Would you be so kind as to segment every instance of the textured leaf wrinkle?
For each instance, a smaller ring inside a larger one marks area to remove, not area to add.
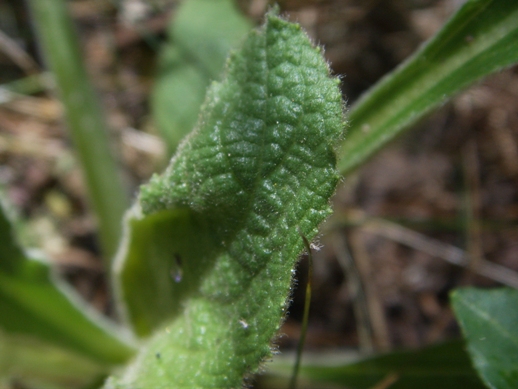
[[[240,51],[233,53],[228,62],[226,77],[222,83],[212,83],[197,128],[184,142],[164,174],[154,176],[149,185],[143,186],[139,200],[144,216],[167,209],[187,208],[205,225],[217,244],[213,252],[213,268],[204,274],[198,291],[185,301],[183,314],[152,338],[146,350],[138,356],[133,371],[127,373],[120,381],[136,387],[169,387],[164,382],[175,383],[177,388],[240,387],[244,374],[256,372],[260,362],[271,355],[270,343],[284,316],[291,285],[293,267],[304,246],[298,231],[310,239],[315,237],[318,226],[330,213],[329,200],[338,182],[334,145],[345,129],[338,80],[329,77],[329,69],[318,48],[314,47],[300,27],[270,13],[264,26],[250,34]],[[156,363],[156,352],[161,354],[160,365]]]

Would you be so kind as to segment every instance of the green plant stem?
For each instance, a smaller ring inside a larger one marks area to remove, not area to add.
[[[41,47],[49,68],[53,73],[58,91],[65,110],[65,115],[83,170],[89,193],[89,198],[98,219],[101,245],[108,265],[118,246],[121,230],[121,219],[129,203],[129,199],[124,187],[109,145],[108,130],[96,96],[89,81],[81,56],[76,34],[64,0],[28,0],[31,9]]]
[[[300,369],[302,354],[308,327],[309,315],[311,300],[313,269],[313,261],[311,247],[307,238],[301,234],[305,247],[308,253],[308,270],[306,287],[304,308],[300,339],[297,348],[296,359],[292,375],[289,386],[289,389],[296,389],[298,374]]]

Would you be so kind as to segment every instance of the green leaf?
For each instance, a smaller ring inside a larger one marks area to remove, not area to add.
[[[507,288],[491,290],[483,290],[472,288],[464,288],[455,291],[452,295],[452,301],[454,310],[468,343],[468,349],[476,369],[488,387],[496,389],[514,389],[518,387],[518,290]]]
[[[257,370],[260,362],[271,355],[270,343],[284,316],[296,261],[304,246],[301,234],[311,239],[316,235],[319,225],[330,212],[329,201],[338,180],[335,164],[334,144],[343,132],[342,102],[337,80],[329,77],[329,71],[319,49],[314,47],[300,27],[269,14],[263,27],[249,35],[241,50],[230,56],[227,76],[222,83],[213,83],[204,104],[197,129],[183,142],[164,175],[153,177],[150,183],[142,188],[138,205],[128,217],[126,246],[117,258],[115,271],[118,280],[120,301],[127,302],[126,313],[138,334],[145,335],[158,328],[136,359],[121,378],[108,381],[107,388],[187,388],[240,387],[244,376]]]
[[[170,28],[171,35],[176,44],[182,51],[184,56],[197,66],[201,70],[213,78],[219,77],[228,56],[229,51],[242,41],[251,28],[251,23],[236,9],[235,0],[186,0],[180,6],[176,17]]]
[[[230,49],[240,43],[252,26],[250,22],[235,9],[235,0],[185,0],[180,6],[169,28],[169,42],[164,47],[160,56],[158,70],[151,102],[154,117],[159,130],[169,146],[170,151],[174,151],[182,138],[191,131],[196,123],[206,91],[211,81],[219,78]]]
[[[388,386],[381,386],[393,389],[437,389],[456,389],[460,388],[481,389],[485,387],[476,374],[465,351],[463,342],[453,341],[416,350],[398,351],[365,359],[358,362],[338,361],[336,357],[319,362],[305,363],[301,369],[299,381],[299,388],[320,388],[330,384],[334,388],[363,389],[372,388],[384,380],[389,380],[393,383]],[[259,387],[285,387],[292,369],[292,362],[273,362],[265,376],[261,378]]]
[[[387,76],[354,104],[350,111],[349,117],[351,125],[346,142],[342,144],[338,166],[341,174],[346,174],[363,163],[388,142],[446,101],[453,95],[481,78],[518,62],[518,2],[506,0],[468,0],[435,37],[392,73]]]
[[[111,366],[124,362],[135,352],[124,337],[116,333],[118,329],[84,303],[62,282],[54,276],[45,258],[35,252],[28,253],[18,245],[10,222],[4,210],[4,206],[0,200],[0,334],[0,360],[11,361],[12,357],[13,344],[19,344],[18,340],[23,339],[22,343],[30,341],[43,344],[42,349],[61,349],[60,354],[69,353],[72,360],[90,360],[90,364],[97,366],[97,370],[105,371]],[[21,355],[26,355],[20,350],[16,351]],[[0,375],[7,372],[0,370]]]
[[[96,383],[99,388],[99,383],[107,375],[109,367],[104,364],[50,343],[44,342],[34,337],[5,334],[0,329],[0,388],[13,388],[18,387],[44,389],[67,389],[91,387]]]
[[[67,0],[29,0],[28,4],[37,30],[37,36],[48,66],[51,71],[64,108],[66,119],[83,172],[90,201],[98,220],[100,241],[105,254],[104,258],[107,265],[111,265],[111,260],[117,249],[122,232],[121,220],[129,205],[129,197],[122,180],[110,146],[108,125],[105,120],[96,95],[89,80],[80,51],[77,35],[67,8]]]

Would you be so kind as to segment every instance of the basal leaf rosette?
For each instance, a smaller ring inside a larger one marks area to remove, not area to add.
[[[165,172],[152,178],[149,184],[142,187],[138,206],[128,218],[126,248],[120,252],[116,267],[120,299],[126,302],[126,314],[138,334],[149,339],[131,367],[120,376],[108,381],[106,388],[239,388],[244,378],[257,371],[259,364],[271,355],[271,342],[285,314],[296,260],[304,248],[301,234],[312,240],[318,232],[318,226],[330,213],[329,199],[335,190],[338,179],[334,147],[344,128],[339,80],[329,77],[329,70],[319,48],[315,47],[297,24],[289,23],[270,12],[263,27],[249,34],[241,49],[229,57],[225,80],[210,87],[196,129],[183,143]]]

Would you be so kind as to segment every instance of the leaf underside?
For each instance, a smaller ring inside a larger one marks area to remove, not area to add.
[[[256,372],[261,362],[271,355],[271,342],[285,314],[296,260],[304,248],[301,234],[312,240],[318,232],[318,226],[330,213],[329,200],[338,182],[334,147],[344,128],[339,81],[329,77],[329,70],[318,48],[314,47],[300,27],[270,13],[263,27],[249,35],[240,51],[233,53],[229,59],[225,80],[210,87],[196,130],[182,143],[165,174],[154,176],[149,184],[142,187],[138,204],[128,216],[125,247],[119,254],[115,269],[120,299],[126,302],[125,312],[136,333],[143,337],[150,336],[146,347],[122,376],[108,380],[106,388],[240,388],[245,375]]]

